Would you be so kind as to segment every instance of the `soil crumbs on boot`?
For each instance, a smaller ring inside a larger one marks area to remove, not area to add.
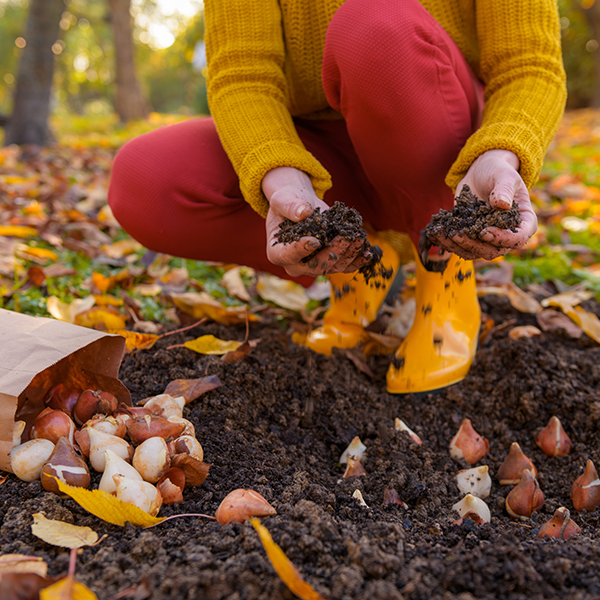
[[[430,248],[438,244],[436,238],[441,234],[446,238],[450,238],[458,234],[465,235],[472,239],[477,239],[479,235],[485,228],[493,226],[502,229],[510,229],[514,233],[521,222],[518,206],[515,202],[509,210],[493,209],[489,204],[478,199],[471,191],[469,186],[465,185],[456,199],[456,205],[449,211],[442,209],[432,217],[430,221],[422,232],[419,244],[419,249],[421,256],[426,255]]]
[[[367,282],[376,277],[388,280],[393,276],[393,270],[387,269],[381,264],[381,260],[383,252],[379,246],[372,246],[367,239],[367,233],[363,227],[362,216],[354,209],[346,206],[340,202],[335,202],[329,210],[322,212],[318,206],[312,215],[303,221],[296,223],[287,219],[280,224],[280,231],[276,234],[277,238],[276,242],[285,244],[295,242],[305,236],[311,236],[317,238],[322,246],[303,259],[304,264],[308,262],[324,248],[331,244],[334,239],[339,236],[350,242],[363,240],[362,254],[369,252],[373,255],[371,260],[359,270]]]

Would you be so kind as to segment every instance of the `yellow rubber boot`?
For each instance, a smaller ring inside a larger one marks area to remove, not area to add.
[[[424,268],[415,250],[416,262],[416,313],[414,322],[406,338],[398,349],[387,373],[387,388],[390,393],[406,393],[425,392],[445,387],[461,381],[468,372],[476,351],[480,324],[480,308],[476,292],[475,273],[472,261],[466,261],[452,253],[444,272],[430,272]]]
[[[375,320],[378,311],[394,279],[372,278],[367,285],[362,275],[354,273],[347,274],[337,273],[327,276],[332,286],[330,301],[330,307],[325,314],[323,325],[309,333],[304,343],[308,347],[321,354],[331,355],[333,348],[351,348],[367,338],[364,328]],[[399,257],[391,245],[380,238],[371,235],[367,238],[371,244],[379,246],[383,250],[382,263],[386,269],[392,269],[395,275],[399,265]]]

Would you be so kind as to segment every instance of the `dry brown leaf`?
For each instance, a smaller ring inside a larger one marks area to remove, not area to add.
[[[513,283],[510,283],[505,286],[507,290],[507,295],[512,306],[517,310],[524,313],[535,314],[542,311],[542,307],[538,301],[534,297],[523,290]]]
[[[31,527],[33,534],[47,543],[57,546],[71,549],[95,545],[98,541],[98,534],[89,527],[82,527],[74,525],[61,521],[47,519],[42,513],[36,513],[31,516],[33,516],[34,522]]]
[[[172,293],[171,297],[176,307],[185,313],[189,314],[197,319],[201,319],[207,317],[219,323],[228,325],[240,323],[246,321],[246,306],[234,307],[224,307],[216,300],[211,296],[205,292],[186,292],[184,293]],[[247,318],[251,321],[259,321],[258,317],[253,314],[249,314]]]
[[[369,338],[361,349],[366,356],[373,355],[383,355],[395,352],[402,342],[402,339],[391,335],[378,334],[373,332],[365,331]]]
[[[566,333],[569,337],[577,339],[581,337],[584,331],[567,316],[561,312],[553,309],[546,309],[536,316],[538,324],[543,331],[553,332],[557,331]]]
[[[579,306],[575,306],[575,307],[566,311],[565,314],[575,322],[586,334],[600,344],[600,321],[596,315],[585,310]]]
[[[210,390],[220,387],[222,384],[218,376],[212,375],[197,379],[180,379],[171,381],[163,392],[177,398],[181,396],[185,399],[185,403],[188,404]]]
[[[232,364],[237,362],[247,357],[251,350],[251,346],[248,342],[244,342],[235,350],[230,351],[226,353],[222,356],[222,361],[227,364]]]
[[[302,286],[292,281],[281,279],[273,275],[262,273],[258,275],[257,287],[257,291],[261,298],[272,302],[282,307],[290,310],[299,311],[303,310],[306,306],[309,300],[305,290]]]
[[[196,459],[186,453],[177,454],[172,457],[172,466],[181,468],[185,474],[185,486],[194,486],[201,485],[206,479],[209,473],[209,469],[211,465],[207,464],[202,461]]]
[[[250,521],[257,532],[268,557],[273,567],[286,586],[297,596],[303,600],[323,600],[322,596],[315,591],[303,578],[297,569],[287,557],[281,548],[274,542],[270,533],[267,528],[263,526],[257,518],[251,518]]]
[[[593,292],[581,289],[571,290],[571,291],[562,293],[543,299],[541,303],[543,307],[555,306],[560,308],[564,312],[580,304],[580,303],[593,297]]]
[[[2,598],[8,600],[39,600],[41,591],[45,588],[54,583],[57,579],[56,577],[46,577],[41,576],[36,573],[5,573],[0,575],[0,588],[2,591]]]
[[[143,249],[143,247],[140,243],[133,239],[129,238],[115,242],[111,244],[106,244],[100,247],[105,255],[110,258],[119,259],[125,256],[139,251]]]
[[[239,266],[227,271],[223,276],[222,281],[224,286],[232,297],[238,298],[240,300],[246,302],[250,302],[251,298],[242,280],[240,272],[241,268]]]
[[[478,285],[493,286],[500,286],[512,282],[514,271],[514,266],[510,263],[504,260],[499,262],[497,268],[490,268],[484,273],[476,273],[476,280]]]
[[[523,326],[518,326],[510,330],[508,334],[511,339],[515,340],[523,338],[539,337],[543,334],[537,327],[529,325]]]
[[[55,263],[43,269],[45,276],[48,278],[67,276],[76,275],[76,270],[71,267],[68,267],[59,263]]]
[[[46,562],[39,557],[19,554],[8,554],[0,556],[0,575],[7,573],[34,573],[42,577],[47,575],[48,566]]]
[[[372,379],[374,376],[374,374],[368,365],[357,356],[351,351],[347,349],[346,353],[346,357],[363,373]]]

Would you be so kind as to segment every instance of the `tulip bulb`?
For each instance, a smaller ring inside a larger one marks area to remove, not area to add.
[[[452,509],[458,512],[461,517],[465,517],[470,513],[474,513],[480,517],[484,522],[491,522],[491,513],[486,503],[481,499],[471,494],[467,494],[461,501],[453,505]]]
[[[353,492],[352,497],[357,500],[360,506],[364,508],[369,508],[360,490],[357,489]]]
[[[272,507],[262,495],[257,492],[252,490],[236,489],[228,494],[222,501],[215,514],[217,521],[222,525],[232,522],[242,523],[247,519],[251,517],[266,517],[276,514],[276,510]]]
[[[193,424],[188,420],[182,417],[178,417],[172,416],[168,418],[168,422],[175,423],[182,423],[184,426],[183,433],[182,431],[181,435],[188,435],[195,438],[195,429]]]
[[[46,408],[38,415],[33,423],[30,433],[31,439],[47,439],[55,445],[61,437],[67,437],[70,443],[73,444],[73,437],[75,430],[75,425],[69,416],[65,413],[59,410]]]
[[[68,387],[64,384],[60,383],[49,389],[44,398],[44,403],[47,407],[65,412],[70,416],[81,393],[81,390]]]
[[[196,438],[188,435],[182,435],[174,441],[174,454],[181,454],[183,453],[188,454],[199,461],[203,461],[203,448]]]
[[[66,437],[61,437],[58,441],[54,449],[52,454],[42,469],[40,478],[43,488],[48,491],[58,494],[60,493],[55,477],[67,484],[76,487],[88,488],[91,480],[90,473],[86,463],[81,457],[77,455],[72,446]]]
[[[560,457],[568,455],[570,451],[572,443],[570,439],[564,430],[560,421],[556,416],[552,416],[549,421],[546,427],[539,432],[536,442],[543,452],[549,456],[555,456]]]
[[[537,536],[539,538],[543,538],[544,536],[553,537],[560,539],[568,539],[579,532],[580,528],[570,517],[570,511],[564,507],[560,507],[555,512],[552,518],[539,528]]]
[[[20,445],[22,436],[26,426],[26,422],[21,420],[14,422],[13,429],[13,437],[12,448]]]
[[[113,476],[116,487],[116,493],[117,499],[134,505],[148,513],[152,516],[156,516],[158,513],[162,504],[162,498],[157,488],[148,482],[130,479],[118,474]]]
[[[15,475],[20,479],[27,482],[35,481],[39,478],[44,465],[51,456],[55,446],[51,441],[41,438],[31,440],[13,448],[10,453],[11,467]]]
[[[361,441],[359,437],[355,436],[351,442],[341,455],[339,460],[340,464],[346,464],[349,455],[352,455],[360,461],[365,453],[367,448]]]
[[[133,419],[127,423],[127,432],[133,444],[138,445],[152,437],[162,437],[163,439],[178,438],[183,432],[185,428],[185,424],[181,423],[172,423],[163,417],[155,415],[146,415]]]
[[[89,427],[117,437],[124,438],[127,432],[127,429],[124,420],[110,415],[96,414],[82,426],[82,430]]]
[[[512,442],[508,456],[499,468],[497,475],[500,485],[514,485],[518,484],[521,478],[523,471],[527,469],[531,471],[534,477],[537,477],[538,472],[533,463],[523,452],[517,442]]]
[[[155,414],[168,418],[172,416],[182,417],[185,404],[185,399],[181,396],[174,398],[168,394],[161,394],[151,398],[144,404],[144,408],[149,409]]]
[[[505,503],[506,510],[511,517],[523,519],[530,517],[532,513],[541,509],[545,501],[543,492],[540,490],[538,482],[530,470],[525,470],[519,482],[511,491],[506,498]]]
[[[384,495],[383,504],[397,504],[402,506],[403,508],[408,509],[408,505],[402,501],[397,492],[394,488],[384,488]]]
[[[489,451],[489,443],[486,438],[477,433],[473,428],[470,420],[466,417],[462,422],[458,431],[452,439],[449,448],[452,458],[456,460],[464,459],[468,464],[473,465],[486,456]]]
[[[134,480],[143,481],[142,477],[136,469],[111,450],[105,450],[105,468],[99,484],[99,489],[111,494],[116,494],[116,486],[113,475],[121,475],[127,479]]]
[[[411,439],[416,443],[420,445],[422,442],[421,438],[400,419],[396,417],[395,422],[395,428],[396,432],[403,431],[407,432]]]
[[[185,475],[183,470],[174,466],[166,472],[160,479],[157,485],[163,499],[163,503],[166,505],[183,502],[183,490],[185,486]]]
[[[347,460],[347,466],[343,476],[343,478],[348,478],[354,476],[361,476],[367,474],[359,459],[352,455],[348,455]]]
[[[588,460],[586,464],[586,468],[583,474],[574,481],[571,492],[571,498],[575,509],[580,512],[584,510],[593,511],[595,507],[600,506],[600,479],[594,464],[592,460]]]
[[[473,468],[462,470],[457,473],[455,477],[458,486],[461,492],[465,494],[471,494],[479,498],[485,498],[489,496],[491,489],[492,482],[489,473],[489,469],[487,465]]]
[[[73,410],[73,415],[77,424],[81,425],[97,414],[109,415],[117,409],[118,401],[114,395],[101,390],[94,390],[88,389],[81,393]]]
[[[133,465],[146,482],[156,483],[161,477],[170,467],[171,460],[165,440],[160,437],[153,437],[148,439],[138,446],[133,457]]]
[[[89,436],[90,445],[89,456],[90,463],[95,470],[99,472],[103,472],[105,467],[105,450],[111,450],[124,460],[129,460],[131,455],[130,450],[130,445],[123,439],[92,428],[88,427],[86,429]]]

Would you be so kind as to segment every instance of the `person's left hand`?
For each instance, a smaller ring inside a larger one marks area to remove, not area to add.
[[[468,185],[478,199],[488,202],[494,209],[509,210],[514,201],[519,207],[521,223],[515,232],[494,227],[484,228],[477,239],[472,239],[465,235],[456,235],[451,238],[446,238],[441,235],[437,237],[437,245],[446,249],[468,260],[482,258],[489,260],[506,254],[511,250],[524,246],[537,229],[537,218],[532,207],[528,191],[518,172],[519,159],[513,152],[502,150],[490,150],[481,155],[473,162],[466,175],[457,186],[456,194],[458,195],[464,185]]]

